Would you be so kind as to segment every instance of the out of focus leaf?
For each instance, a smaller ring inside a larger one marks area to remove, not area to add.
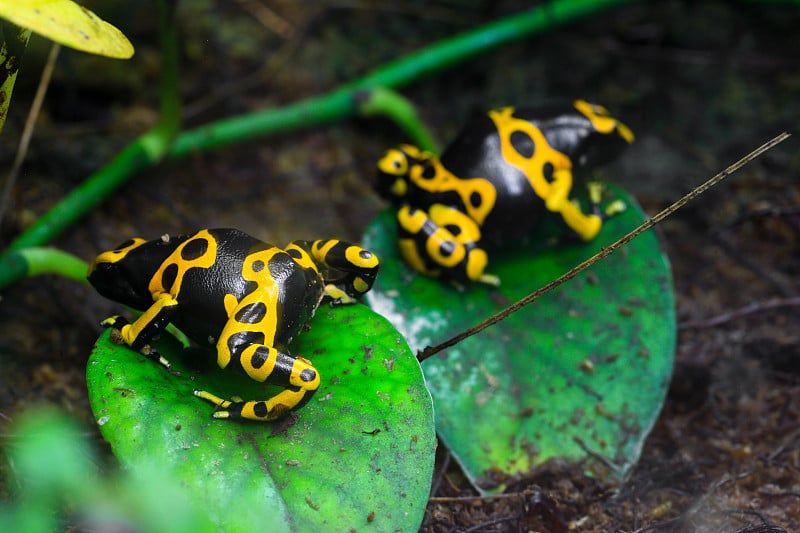
[[[21,27],[29,29],[60,44],[83,51],[114,58],[127,59],[133,55],[135,49],[122,32],[87,9],[70,0],[0,0],[0,16]]]

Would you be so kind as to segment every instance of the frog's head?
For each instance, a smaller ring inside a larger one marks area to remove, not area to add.
[[[585,128],[577,128],[573,131],[583,131],[583,138],[575,144],[580,147],[577,154],[573,154],[573,161],[580,166],[589,167],[606,163],[614,158],[634,140],[634,136],[631,130],[611,114],[605,107],[587,102],[583,100],[576,100],[573,105],[580,114],[577,118],[586,122]]]
[[[407,195],[409,188],[409,176],[412,168],[424,163],[432,156],[412,145],[402,144],[395,148],[387,150],[377,164],[378,174],[374,187],[381,196],[395,203],[401,202]]]
[[[148,288],[151,279],[160,264],[153,256],[153,241],[149,242],[140,238],[133,238],[121,244],[113,250],[106,251],[98,255],[88,268],[87,278],[90,283],[99,293],[105,297],[140,310],[146,309],[153,303],[153,299]]]

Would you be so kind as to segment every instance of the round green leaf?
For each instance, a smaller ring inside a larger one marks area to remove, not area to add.
[[[135,49],[122,32],[87,9],[70,0],[0,0],[0,18],[4,18],[17,25],[31,30],[63,45],[90,53],[116,58],[127,59],[133,55]]]
[[[674,305],[670,267],[653,232],[647,232],[581,275],[498,324],[423,362],[423,370],[435,402],[437,431],[476,486],[484,491],[498,489],[504,477],[527,472],[552,457],[576,462],[591,456],[603,456],[621,477],[636,463],[644,441],[659,413],[671,375],[676,337]],[[633,199],[614,187],[611,195],[623,199],[629,208],[606,222],[598,238],[588,243],[553,238],[559,231],[552,221],[542,226],[526,245],[490,256],[489,272],[501,276],[502,287],[472,286],[461,292],[452,286],[411,272],[401,259],[395,245],[396,231],[393,210],[384,211],[368,228],[362,243],[382,258],[382,272],[373,290],[367,296],[367,303],[393,323],[415,351],[439,343],[472,326],[557,277],[637,226],[646,217]]]
[[[381,531],[416,530],[422,520],[432,476],[435,442],[432,403],[418,363],[401,336],[383,318],[361,305],[320,308],[309,327],[290,347],[291,351],[311,359],[320,372],[323,384],[309,403],[281,422],[263,423],[212,419],[213,406],[192,396],[192,389],[203,389],[223,397],[264,398],[279,390],[217,368],[214,353],[191,350],[181,354],[182,346],[168,335],[156,346],[181,375],[172,375],[159,365],[122,346],[111,344],[107,331],[100,337],[88,363],[87,377],[90,401],[102,433],[123,465],[132,469],[155,462],[174,474],[219,527],[228,531],[347,531],[352,529]],[[182,359],[194,356],[191,366]]]

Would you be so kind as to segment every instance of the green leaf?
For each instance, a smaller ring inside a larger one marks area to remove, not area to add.
[[[0,18],[4,18],[21,27],[29,29],[63,45],[93,54],[124,59],[131,58],[135,49],[122,32],[87,9],[69,0],[0,0]]]
[[[422,520],[432,476],[435,442],[432,404],[420,368],[401,336],[382,318],[362,305],[320,308],[309,327],[289,348],[313,360],[322,377],[322,385],[310,402],[286,420],[273,423],[237,422],[211,419],[213,406],[192,396],[192,389],[204,389],[224,397],[265,398],[276,390],[216,367],[214,353],[186,351],[197,357],[192,365],[204,364],[202,370],[187,370],[180,344],[168,335],[156,346],[182,375],[170,375],[164,368],[123,346],[111,344],[107,331],[100,337],[89,361],[87,375],[90,401],[102,433],[123,465],[132,469],[157,462],[181,481],[192,496],[202,502],[220,528],[229,531],[344,531],[367,527],[375,531],[416,530]]]
[[[644,441],[659,413],[671,375],[676,337],[673,291],[669,265],[653,232],[647,232],[585,273],[503,321],[424,362],[423,369],[435,403],[437,431],[472,480],[481,490],[496,490],[506,475],[525,473],[552,457],[577,462],[595,454],[608,460],[621,477],[636,463]],[[362,243],[381,257],[382,271],[366,302],[392,322],[415,351],[439,343],[472,326],[552,280],[638,225],[646,217],[633,199],[614,187],[611,192],[625,201],[629,209],[607,221],[598,238],[588,244],[552,238],[558,231],[552,222],[543,225],[527,245],[492,256],[488,271],[501,277],[502,287],[472,286],[461,292],[449,285],[412,273],[401,260],[395,246],[396,229],[392,210],[384,212],[368,227]]]

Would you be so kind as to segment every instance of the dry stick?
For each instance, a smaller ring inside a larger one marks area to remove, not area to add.
[[[20,140],[16,156],[5,182],[0,198],[0,220],[4,214],[21,167],[26,156],[36,121],[39,115],[61,45],[53,42],[41,76]]]
[[[450,496],[430,497],[428,501],[436,503],[461,502],[486,501],[508,499],[520,497],[524,497],[535,494],[540,491],[528,489],[522,491],[507,493],[480,495],[456,496]]]
[[[694,189],[686,195],[610,245],[556,279],[473,327],[433,347],[429,346],[417,354],[417,360],[421,362],[441,351],[455,345],[463,340],[480,332],[533,302],[543,295],[573,278],[585,270],[668,217],[687,203],[703,193],[762,154],[788,138],[791,134],[783,132],[739,160]]]

